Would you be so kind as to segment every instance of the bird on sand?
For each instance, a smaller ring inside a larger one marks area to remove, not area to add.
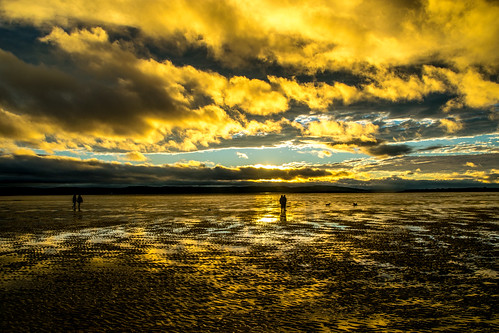
[[[331,203],[326,203],[326,207],[327,205],[329,207]]]
[[[357,203],[355,202],[354,201],[353,206],[357,206]]]

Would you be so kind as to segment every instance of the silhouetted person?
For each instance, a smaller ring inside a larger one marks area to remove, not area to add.
[[[72,199],[73,205],[73,207],[72,205],[74,212],[76,209],[77,198],[76,194],[74,194]]]
[[[80,196],[79,194],[77,199],[78,207],[78,211],[80,211],[80,206],[83,201],[81,194]]]
[[[279,200],[281,208],[281,214],[285,214],[286,210],[286,206],[287,200],[285,195],[281,195],[280,199]]]

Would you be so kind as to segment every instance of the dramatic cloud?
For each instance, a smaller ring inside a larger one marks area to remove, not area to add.
[[[457,131],[462,129],[463,127],[462,123],[449,119],[441,119],[440,122],[442,127],[444,127],[448,133],[452,133],[457,132]]]
[[[389,174],[392,159],[426,158],[437,161],[452,155],[474,156],[478,153],[491,158],[499,145],[497,138],[499,127],[499,43],[498,3],[486,0],[466,1],[435,0],[407,1],[358,0],[354,1],[203,1],[199,2],[159,0],[142,2],[128,0],[118,1],[5,0],[0,2],[0,148],[5,160],[25,164],[26,179],[50,182],[54,174],[35,174],[29,170],[31,163],[74,164],[82,180],[89,170],[98,175],[92,182],[129,183],[152,183],[174,179],[152,170],[169,170],[183,181],[221,181],[360,182],[366,185],[370,180],[385,181],[450,179],[494,183],[494,171],[471,159],[460,161],[460,165],[476,165],[469,170],[451,171],[445,176],[440,170]],[[350,172],[349,168],[329,169],[330,164],[359,159],[387,170]],[[204,155],[210,155],[212,167],[178,165],[174,154],[192,154],[186,159],[209,161]],[[103,170],[124,168],[130,178],[105,177]],[[290,162],[311,167],[286,169]],[[79,182],[77,177],[64,182]],[[262,165],[275,165],[270,170]]]
[[[225,184],[278,181],[291,183],[312,181],[318,183],[328,183],[332,181],[342,184],[378,184],[387,179],[400,179],[406,181],[412,181],[438,179],[440,181],[457,182],[464,181],[477,184],[499,184],[499,172],[493,160],[499,158],[499,154],[489,155],[449,156],[436,158],[420,157],[398,157],[385,160],[381,163],[360,163],[352,161],[334,165],[325,165],[321,167],[308,166],[286,167],[260,165],[239,167],[207,166],[203,163],[195,162],[156,166],[152,165],[138,165],[102,162],[95,159],[84,161],[72,158],[60,158],[25,155],[0,155],[0,183],[6,185],[61,184],[92,185],[104,184],[121,185],[131,184],[150,185],[187,184],[197,183],[208,184]],[[470,159],[475,162],[461,163]]]
[[[201,164],[185,164],[154,166],[148,165],[141,165],[135,166],[130,164],[106,163],[96,160],[81,161],[76,159],[66,158],[46,158],[38,156],[20,155],[5,155],[0,157],[0,183],[7,184],[77,184],[81,185],[112,184],[133,184],[162,185],[170,183],[186,183],[194,181],[206,183],[252,181],[304,181],[312,179],[349,176],[347,172],[336,172],[310,167],[290,168],[263,166],[230,168],[221,166],[207,167]]]
[[[375,141],[374,136],[378,129],[378,127],[369,123],[365,124],[354,122],[335,121],[327,120],[322,120],[318,121],[310,122],[305,132],[308,135],[318,137],[326,137],[339,142],[358,140],[364,142]]]
[[[356,87],[337,82],[332,86],[323,82],[319,83],[305,83],[301,84],[294,80],[290,80],[285,78],[280,78],[271,76],[268,78],[271,83],[277,84],[287,97],[301,103],[307,105],[310,109],[325,110],[336,100],[340,101],[346,104],[353,102],[361,98],[361,94]]]
[[[367,147],[366,151],[371,154],[373,155],[380,156],[391,156],[404,155],[410,153],[412,150],[409,146],[405,145],[386,145],[383,144],[371,147]]]
[[[499,154],[462,155],[436,156],[410,156],[394,157],[383,161],[383,163],[367,163],[358,167],[358,170],[369,172],[393,172],[402,173],[417,172],[423,174],[427,174],[436,173],[441,174],[444,178],[449,177],[454,177],[458,174],[464,174],[471,169],[480,169],[476,171],[488,173],[493,173],[497,171],[497,162]]]
[[[153,37],[171,39],[180,31],[184,36],[185,43],[207,46],[216,58],[236,66],[249,59],[271,60],[311,70],[334,66],[347,66],[354,62],[367,62],[373,64],[390,64],[405,65],[431,57],[435,59],[451,61],[458,66],[467,66],[477,64],[497,66],[498,62],[496,38],[498,34],[496,19],[499,13],[499,6],[493,2],[481,0],[471,2],[431,0],[427,1],[337,1],[313,3],[306,1],[296,1],[281,3],[265,0],[248,2],[244,1],[203,1],[195,6],[189,1],[155,1],[139,5],[131,0],[116,2],[89,0],[77,0],[69,2],[57,0],[41,0],[36,2],[25,0],[2,1],[1,7],[6,19],[33,24],[42,27],[52,24],[69,28],[81,22],[93,25],[126,26],[134,27]]]
[[[241,132],[250,135],[261,132],[279,131],[280,125],[269,120],[261,123],[255,120],[249,121],[239,113],[236,120],[221,108],[209,103],[218,100],[222,106],[241,105],[242,109],[252,113],[263,113],[262,103],[278,93],[270,92],[268,84],[258,80],[249,81],[243,78],[226,79],[218,74],[200,71],[188,66],[178,68],[168,61],[160,63],[153,60],[141,60],[118,45],[109,43],[106,32],[99,28],[68,33],[56,28],[41,41],[54,43],[76,58],[75,66],[72,75],[42,66],[36,66],[24,63],[10,54],[1,51],[0,56],[3,61],[0,70],[4,74],[0,82],[4,88],[2,99],[9,109],[37,122],[51,123],[53,136],[62,131],[84,134],[104,139],[100,146],[110,149],[128,149],[122,142],[131,137],[138,146],[134,149],[157,150],[147,144],[161,145],[166,149],[192,150]],[[99,139],[86,144],[98,146]],[[199,100],[207,98],[207,102],[199,106]],[[275,112],[274,107],[268,107],[267,112]],[[178,136],[173,141],[166,139],[170,137]],[[11,126],[11,138],[15,133]]]

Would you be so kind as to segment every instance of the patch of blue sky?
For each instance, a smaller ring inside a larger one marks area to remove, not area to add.
[[[302,125],[306,125],[312,122],[320,121],[320,120],[324,119],[324,116],[321,117],[316,115],[300,115],[295,118],[294,121],[301,124]]]
[[[61,150],[57,151],[53,151],[55,156],[64,157],[77,158],[82,160],[97,159],[101,161],[108,162],[119,161],[123,161],[124,154],[108,153],[97,153],[89,151],[83,150]],[[45,152],[42,154],[46,154]]]
[[[487,153],[498,152],[499,148],[499,136],[496,134],[486,134],[482,135],[461,137],[438,138],[414,141],[410,141],[404,142],[414,150],[416,155],[440,155],[444,154],[459,155],[474,153]],[[424,150],[428,148],[436,148],[434,149]]]
[[[47,155],[47,152],[45,150],[41,149],[32,149],[35,154],[40,155]]]
[[[99,153],[82,150],[68,150],[56,151],[52,154],[57,156],[77,158],[82,160],[95,159],[105,162],[129,162],[135,164],[147,163],[155,165],[182,163],[193,161],[204,163],[208,166],[219,165],[234,167],[259,164],[280,166],[293,164],[314,165],[337,163],[353,159],[367,159],[368,155],[329,149],[313,144],[306,144],[297,146],[292,144],[284,144],[276,147],[242,148],[228,148],[176,153],[144,153],[147,161],[128,161],[125,153]],[[499,152],[499,137],[496,133],[476,136],[438,138],[402,142],[412,148],[412,155],[458,155]],[[48,155],[45,150],[35,150],[35,154]]]
[[[417,123],[418,125],[426,127],[430,126],[438,122],[439,121],[431,118],[414,119],[412,118],[397,118],[393,119],[383,118],[384,119],[379,119],[384,123],[381,127],[381,128],[385,128],[398,126],[407,122]]]
[[[308,165],[341,162],[355,157],[359,158],[359,154],[331,151],[311,146],[307,146],[299,148],[292,146],[282,145],[284,146],[259,148],[229,148],[191,152],[187,153],[163,154],[145,154],[151,164],[169,164],[181,162],[196,161],[217,164],[232,167],[260,164],[265,165],[274,165],[278,166],[297,162]]]

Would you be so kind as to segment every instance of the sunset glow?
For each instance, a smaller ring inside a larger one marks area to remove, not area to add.
[[[497,187],[499,183],[499,43],[499,3],[485,0],[469,1],[265,1],[113,1],[7,0],[0,3],[0,181],[7,185],[154,185],[184,184],[221,185],[265,183],[322,184],[369,188]]]

